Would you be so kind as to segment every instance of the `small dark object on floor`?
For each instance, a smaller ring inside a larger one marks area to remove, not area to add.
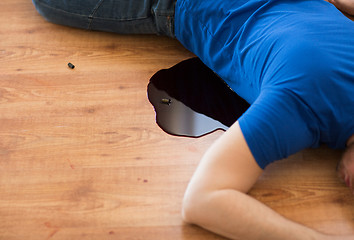
[[[73,64],[69,62],[68,65],[69,68],[74,69],[75,68],[75,64],[74,66]]]
[[[163,98],[162,100],[161,98],[161,103],[169,105],[172,103],[172,100],[167,98]]]

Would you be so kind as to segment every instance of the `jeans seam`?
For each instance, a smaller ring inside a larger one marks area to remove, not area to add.
[[[89,23],[88,28],[91,29],[92,21],[93,23],[94,16],[104,1],[105,0],[99,0],[99,1],[95,6],[91,12],[91,13],[88,17]]]
[[[92,20],[96,19],[99,20],[104,20],[115,21],[119,22],[130,21],[141,20],[148,19],[149,17],[133,18],[120,19],[110,18],[94,17],[92,17]]]
[[[123,19],[109,18],[94,17],[94,16],[97,12],[104,1],[105,0],[100,0],[96,5],[92,11],[88,18],[89,20],[89,29],[91,29],[91,25],[92,25],[94,19],[101,20],[106,20],[120,22],[129,21],[142,20],[147,19],[151,16],[142,17],[138,18],[139,17],[129,18]]]
[[[65,13],[71,15],[79,16],[81,17],[85,17],[88,15],[84,15],[76,13],[66,11],[62,9],[55,8],[47,4],[40,1],[39,2],[42,6],[46,6],[45,7],[56,11]]]

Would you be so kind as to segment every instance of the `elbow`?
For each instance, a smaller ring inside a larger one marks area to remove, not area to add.
[[[196,223],[193,219],[195,218],[194,214],[195,216],[194,210],[195,212],[194,206],[193,208],[194,203],[190,201],[190,200],[185,197],[183,201],[182,208],[182,213],[181,211],[182,217],[182,219],[185,223],[190,224],[196,224]]]
[[[207,200],[206,202],[207,197],[206,194],[196,193],[189,193],[187,192],[184,197],[182,207],[182,218],[185,223],[198,225],[200,226],[205,224],[205,220],[208,218],[206,216],[207,212]]]

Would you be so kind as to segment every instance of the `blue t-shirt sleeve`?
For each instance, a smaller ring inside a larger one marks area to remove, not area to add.
[[[318,146],[319,138],[318,129],[315,118],[309,108],[304,104],[290,91],[264,90],[257,99],[239,120],[240,127],[248,145],[258,165],[263,169],[269,164],[273,162],[287,157],[305,148]]]

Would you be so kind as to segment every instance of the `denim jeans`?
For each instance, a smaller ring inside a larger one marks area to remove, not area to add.
[[[93,30],[113,32],[121,34],[156,34],[174,37],[174,16],[176,0],[33,0],[34,5],[40,14],[49,21],[58,24],[79,28]]]

